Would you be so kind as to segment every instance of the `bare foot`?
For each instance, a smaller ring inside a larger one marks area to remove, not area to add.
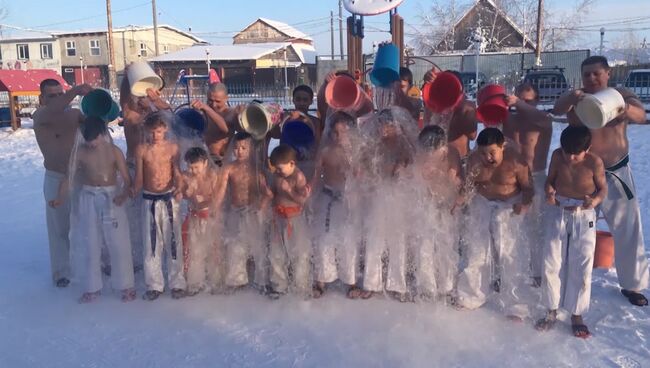
[[[122,291],[122,293],[121,298],[122,302],[129,302],[135,300],[136,296],[136,292],[135,289],[131,288],[132,289],[127,289]]]
[[[571,319],[572,325],[572,330],[575,337],[581,338],[585,339],[591,336],[591,334],[588,328],[584,323],[582,317],[579,315],[572,315]]]
[[[312,288],[312,296],[314,299],[318,299],[319,298],[324,294],[325,290],[325,283],[319,282],[315,282]]]
[[[100,291],[95,291],[97,292],[87,293],[83,293],[79,300],[79,303],[86,304],[86,303],[90,303],[94,301],[99,297],[100,293]]]

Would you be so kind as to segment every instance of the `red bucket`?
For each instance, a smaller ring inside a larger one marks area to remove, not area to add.
[[[325,91],[325,98],[328,105],[335,109],[341,109],[353,107],[361,101],[361,93],[358,85],[354,79],[344,75],[340,75],[328,82]]]
[[[508,116],[508,107],[504,99],[506,95],[505,87],[500,85],[490,84],[480,90],[477,96],[477,101],[478,105],[477,110],[477,115],[478,119],[488,126],[498,125],[506,120]]]
[[[425,84],[422,91],[423,93],[423,99],[426,106],[435,113],[441,113],[447,110],[452,110],[461,102],[463,95],[463,87],[461,82],[456,75],[450,72],[440,72],[431,83]]]

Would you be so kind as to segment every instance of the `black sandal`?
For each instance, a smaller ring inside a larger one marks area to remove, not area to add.
[[[621,289],[621,293],[626,297],[631,304],[638,306],[646,306],[648,305],[648,301],[646,297],[642,294],[637,292],[623,289]]]
[[[572,324],[572,330],[575,337],[581,338],[585,339],[590,337],[591,335],[590,331],[589,330],[586,325],[582,324]]]

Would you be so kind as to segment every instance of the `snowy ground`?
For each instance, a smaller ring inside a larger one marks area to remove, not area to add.
[[[587,341],[571,337],[567,323],[544,335],[535,331],[530,320],[521,325],[504,321],[502,316],[489,307],[474,312],[459,312],[441,305],[401,303],[380,298],[363,301],[349,301],[340,293],[333,292],[316,301],[305,301],[289,298],[272,302],[249,290],[230,296],[202,296],[176,301],[166,296],[155,302],[137,301],[123,305],[115,295],[105,295],[94,305],[81,305],[76,302],[81,290],[75,285],[63,290],[52,287],[49,276],[49,263],[42,193],[42,160],[29,123],[13,134],[8,128],[0,130],[0,329],[0,367],[256,367],[357,366],[380,367],[650,367],[650,308],[633,307],[619,295],[614,271],[595,270],[591,310],[585,317],[595,336]],[[632,145],[633,163],[643,213],[646,239],[650,239],[650,163],[644,156],[650,149],[650,127],[632,126],[629,133]],[[124,144],[122,133],[119,129],[115,135],[118,143]],[[556,129],[554,147],[560,132]]]

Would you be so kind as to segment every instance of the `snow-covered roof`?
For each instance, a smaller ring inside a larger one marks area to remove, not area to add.
[[[297,43],[292,43],[291,46],[295,51],[300,59],[302,63],[309,64],[316,64],[316,59],[317,53],[315,49],[312,45]]]
[[[248,25],[241,31],[234,37],[236,37],[251,26],[257,22],[260,21],[265,23],[291,38],[308,40],[313,41],[313,39],[306,34],[289,25],[285,23],[260,17],[253,22]]]
[[[55,36],[49,32],[32,30],[26,29],[15,29],[3,28],[3,36],[0,40],[0,43],[10,43],[22,41],[41,40],[51,40],[55,38]]]
[[[72,31],[57,31],[52,33],[57,36],[75,35],[79,34],[98,33],[106,33],[108,28],[98,28],[96,29],[91,29]],[[195,42],[200,43],[206,42],[205,40],[201,39],[190,33],[169,25],[159,25],[158,28],[165,28],[174,32],[176,32],[194,40]],[[152,30],[155,27],[149,26],[127,25],[129,26],[113,28],[113,32],[140,31]]]
[[[148,59],[149,61],[156,62],[187,61],[202,61],[206,60],[206,50],[209,51],[209,56],[210,60],[256,60],[275,51],[290,47],[294,49],[302,63],[315,64],[316,52],[312,45],[294,44],[287,42],[279,43],[259,43],[243,44],[221,45],[196,45],[182,50]]]

